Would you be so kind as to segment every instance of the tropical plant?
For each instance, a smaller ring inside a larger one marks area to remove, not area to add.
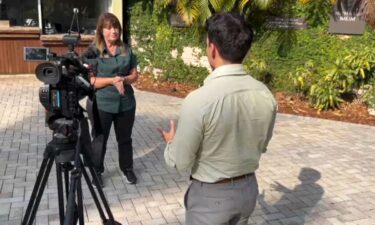
[[[326,74],[324,78],[323,78],[326,82],[335,84],[337,89],[341,94],[344,93],[348,92],[352,90],[355,83],[354,74],[355,73],[348,65],[345,61],[344,59],[338,58],[333,64],[331,68],[326,71]]]
[[[349,68],[344,59],[340,58],[333,63],[332,67],[324,71],[325,76],[320,79],[317,83],[312,85],[310,89],[309,98],[312,104],[318,111],[338,108],[340,104],[345,100],[341,99],[343,94],[352,91],[355,81],[353,77],[354,72]]]
[[[273,76],[269,71],[268,66],[265,60],[259,59],[254,59],[250,58],[244,65],[245,70],[251,75],[251,76],[267,85],[271,90],[272,88],[272,84]]]
[[[331,10],[333,2],[332,0],[299,0],[299,1],[303,6],[304,4],[304,11],[306,19],[309,25],[315,27],[319,25],[325,24],[328,20],[331,13]]]
[[[345,59],[350,68],[351,68],[356,76],[355,77],[356,80],[359,86],[366,83],[375,76],[375,46],[373,45],[368,45],[363,48],[362,51],[358,52],[351,51],[349,55],[345,57]]]
[[[297,38],[296,33],[294,30],[284,29],[285,30],[282,29],[278,30],[277,41],[279,44],[277,51],[278,55],[282,57],[286,57],[289,52],[292,48],[297,42]]]
[[[288,77],[292,80],[297,92],[304,96],[308,95],[311,87],[314,84],[319,80],[319,71],[318,71],[316,66],[312,60],[308,60],[304,65],[305,66],[299,67],[297,68],[295,73],[290,72]]]
[[[374,109],[375,109],[375,77],[371,79],[368,84],[364,85],[363,88],[365,91],[365,93],[363,97],[364,102],[368,105],[369,108]]]
[[[177,12],[183,21],[188,25],[199,24],[203,24],[212,14],[220,12],[233,12],[245,13],[252,3],[261,9],[267,9],[271,4],[274,0],[156,0],[157,4],[165,8],[171,5],[175,6]]]
[[[266,64],[265,60],[259,59],[251,59],[248,65],[245,65],[245,68],[247,71],[254,70],[258,72],[262,72],[267,71],[267,62]]]
[[[322,80],[317,84],[315,84],[311,86],[309,97],[311,104],[319,111],[338,108],[341,103],[345,101],[340,97],[341,95],[334,82],[325,82]]]

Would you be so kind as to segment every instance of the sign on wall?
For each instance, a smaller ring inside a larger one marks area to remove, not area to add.
[[[38,47],[24,47],[24,60],[27,61],[46,61],[48,60],[48,56],[49,50],[48,48]]]
[[[330,33],[343,34],[363,34],[365,27],[366,22],[362,20],[360,8],[361,0],[337,0],[333,8],[333,12],[331,16],[329,30]]]
[[[300,18],[290,18],[274,17],[276,18],[272,18],[268,21],[267,28],[272,29],[306,29],[307,27],[307,25],[304,19]]]

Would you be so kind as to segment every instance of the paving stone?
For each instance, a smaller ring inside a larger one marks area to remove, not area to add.
[[[313,225],[352,224],[375,225],[375,154],[375,127],[283,114],[278,114],[273,138],[269,145],[267,153],[262,156],[257,175],[261,195],[255,210],[248,224],[265,225],[304,224]],[[179,173],[165,164],[163,156],[164,144],[156,128],[162,127],[167,130],[169,118],[177,119],[182,99],[140,91],[136,90],[137,112],[133,133],[134,153],[134,166],[139,182],[135,185],[126,184],[118,168],[118,153],[113,128],[110,135],[105,162],[104,180],[106,187],[103,189],[115,218],[124,225],[133,225],[161,224],[165,225],[184,224],[185,218],[185,210],[183,206],[183,196],[189,185],[189,173]],[[9,225],[21,223],[22,215],[25,211],[41,164],[46,146],[52,137],[51,130],[45,126],[44,117],[45,111],[39,102],[38,89],[41,83],[32,76],[16,75],[18,76],[0,76],[0,224]],[[55,169],[53,165],[36,217],[36,224],[59,225],[56,178]],[[92,225],[100,224],[100,216],[86,185],[83,181],[85,216],[85,224]]]
[[[23,208],[19,207],[11,207],[9,215],[9,220],[22,218],[23,214],[22,215],[23,211]]]
[[[10,213],[10,209],[11,205],[10,203],[2,203],[4,204],[0,204],[0,215],[8,215]]]

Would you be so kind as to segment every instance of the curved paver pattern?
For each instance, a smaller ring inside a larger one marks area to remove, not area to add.
[[[278,114],[274,135],[267,153],[263,155],[257,175],[260,186],[260,195],[258,204],[248,224],[362,224],[375,225],[375,127],[287,115]],[[125,183],[117,166],[117,152],[113,130],[110,138],[105,162],[106,170],[104,174],[105,192],[116,220],[124,224],[156,225],[161,224],[184,224],[183,196],[188,185],[188,173],[179,173],[165,165],[163,157],[164,145],[156,127],[167,127],[169,118],[177,118],[182,99],[140,91],[136,91],[138,105],[133,137],[135,156],[135,170],[139,178],[139,183],[134,186]],[[0,76],[0,225],[20,224],[34,184],[46,144],[51,138],[51,131],[44,125],[44,110],[38,100],[38,89],[41,83],[32,76]],[[36,218],[36,224],[59,224],[55,170],[52,169]],[[85,224],[101,224],[99,215],[84,183]]]

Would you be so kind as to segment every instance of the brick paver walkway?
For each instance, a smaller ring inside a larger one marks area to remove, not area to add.
[[[375,225],[375,127],[279,114],[273,138],[267,154],[263,155],[257,175],[260,186],[260,198],[249,224],[370,224]],[[135,169],[140,181],[137,185],[126,184],[117,166],[117,153],[114,135],[111,133],[106,160],[104,178],[105,186],[104,190],[116,220],[124,224],[154,225],[161,224],[184,224],[183,196],[188,184],[188,174],[176,172],[165,165],[163,157],[164,145],[156,128],[162,126],[167,127],[169,118],[176,118],[182,99],[138,91],[136,91],[138,106],[134,131]],[[0,225],[20,224],[34,184],[46,144],[51,138],[51,131],[44,125],[44,110],[39,103],[38,90],[41,83],[32,76],[0,76]],[[36,224],[59,224],[55,168],[53,168],[36,217]],[[86,185],[84,185],[85,224],[102,224]]]

